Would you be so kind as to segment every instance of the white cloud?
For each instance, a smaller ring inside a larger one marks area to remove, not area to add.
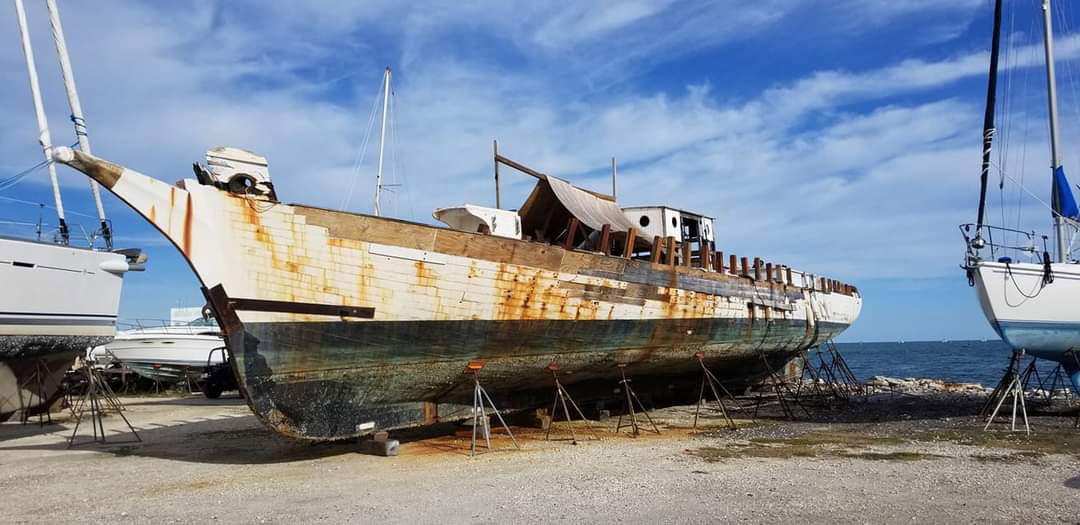
[[[163,10],[144,4],[64,5],[72,55],[97,152],[167,181],[189,176],[189,165],[211,146],[228,143],[267,155],[281,196],[286,200],[336,207],[352,182],[351,170],[383,63],[397,54],[398,175],[407,187],[388,198],[388,210],[427,222],[431,208],[467,202],[492,204],[491,140],[498,137],[503,153],[533,167],[607,191],[607,165],[612,154],[620,160],[620,199],[627,204],[668,203],[718,216],[723,249],[766,257],[847,278],[952,275],[960,248],[954,228],[973,214],[981,93],[963,98],[933,92],[958,81],[985,75],[985,54],[964,49],[944,60],[914,58],[875,69],[818,71],[801,78],[777,77],[772,88],[739,102],[722,101],[707,83],[671,91],[635,89],[625,85],[605,91],[599,79],[630,78],[646,67],[699,49],[752,37],[804,7],[797,3],[689,3],[670,6],[648,3],[541,6],[465,3],[452,9],[444,5],[276,3],[246,10],[245,5],[192,2],[187,9]],[[23,67],[15,45],[0,48],[0,94],[16,109],[0,131],[0,154],[32,164],[38,156]],[[46,25],[36,10],[35,41],[54,127],[66,122]],[[365,164],[350,209],[370,211],[373,166]],[[507,176],[504,201],[512,204],[529,190],[532,180]],[[937,3],[893,4],[874,16],[910,16]],[[1078,55],[1080,39],[1061,39],[1059,49],[1067,59]],[[484,44],[468,43],[463,34],[483,31]],[[1031,64],[1025,47],[1013,67]],[[14,23],[9,13],[0,12],[0,25]],[[354,88],[334,94],[343,79]]]

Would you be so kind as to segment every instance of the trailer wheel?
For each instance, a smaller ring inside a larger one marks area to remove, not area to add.
[[[214,382],[208,382],[203,386],[203,390],[204,396],[208,399],[218,399],[221,395],[224,389],[223,386],[218,383]]]

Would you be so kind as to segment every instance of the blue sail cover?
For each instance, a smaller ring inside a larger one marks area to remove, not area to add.
[[[1080,217],[1080,212],[1070,187],[1062,166],[1058,166],[1055,170],[1053,175],[1052,196],[1052,207],[1055,214],[1071,219],[1076,220]]]

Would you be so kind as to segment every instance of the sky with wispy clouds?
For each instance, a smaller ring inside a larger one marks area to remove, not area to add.
[[[60,1],[67,39],[96,154],[170,182],[190,176],[190,165],[217,144],[241,147],[266,155],[282,200],[371,212],[376,138],[372,138],[357,168],[385,65],[394,68],[394,95],[386,175],[394,190],[384,198],[384,213],[427,223],[434,208],[467,203],[493,205],[492,140],[510,157],[588,188],[608,191],[610,157],[619,159],[619,197],[622,205],[668,204],[716,216],[719,250],[776,261],[857,284],[866,298],[863,314],[844,341],[993,337],[959,266],[964,249],[956,225],[974,220],[991,9],[989,0],[691,1],[539,2],[281,2],[211,1],[139,2]],[[993,191],[991,216],[1012,227],[1047,229],[1049,177],[1041,39],[1037,1],[1019,1],[1006,13],[1001,152],[995,164],[1007,173],[1005,202]],[[167,318],[169,306],[202,304],[197,282],[176,250],[110,195],[105,200],[121,245],[143,247],[151,256],[150,271],[126,277],[120,316],[127,318]],[[0,101],[0,178],[33,165],[42,159],[13,9],[0,9]],[[74,143],[43,1],[29,0],[27,9],[55,143]],[[1073,80],[1080,39],[1072,37],[1074,14],[1064,13],[1057,42],[1066,167],[1075,166],[1080,108]],[[65,203],[73,212],[93,213],[82,176],[61,167]],[[47,177],[40,171],[0,197],[49,203]],[[504,202],[516,207],[532,185],[530,178],[504,177]],[[38,208],[0,199],[0,219],[37,220]],[[94,219],[75,215],[71,220],[93,227]]]

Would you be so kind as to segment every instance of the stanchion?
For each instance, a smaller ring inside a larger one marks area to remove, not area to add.
[[[470,452],[470,456],[475,456],[477,447],[477,429],[482,426],[483,435],[488,449],[492,450],[490,435],[490,426],[489,419],[486,413],[486,406],[489,406],[511,439],[517,449],[521,448],[490,397],[482,386],[479,379],[479,372],[484,366],[484,361],[476,360],[468,363],[463,373],[472,375],[474,382],[473,411],[472,432]]]
[[[635,407],[635,401],[640,409],[640,411],[647,419],[657,434],[661,433],[658,427],[653,420],[630,385],[630,380],[626,378],[625,372],[626,364],[621,363],[616,365],[620,370],[621,379],[619,382],[624,395],[624,413],[620,414],[615,431],[617,434],[624,426],[622,422],[624,414],[628,414],[630,422],[626,426],[632,429],[632,436],[637,437],[640,433],[639,425],[637,421]]]
[[[1011,431],[1016,431],[1016,420],[1018,408],[1023,417],[1025,433],[1031,434],[1026,410],[1024,390],[1021,378],[1021,374],[1017,373],[1020,361],[1023,357],[1025,351],[1021,350],[1015,353],[1006,372],[1006,377],[1001,380],[1008,383],[987,420],[983,430],[986,431],[995,420],[1003,404],[1008,398],[1012,398]]]
[[[551,372],[555,386],[555,398],[553,402],[550,421],[546,433],[545,440],[550,440],[551,431],[556,422],[559,404],[562,408],[571,437],[572,443],[576,445],[577,441],[573,423],[568,405],[573,407],[580,417],[586,424],[589,430],[598,441],[600,438],[591,424],[574,401],[560,381],[558,374],[560,368],[556,362],[552,362],[545,369]]]
[[[87,377],[86,391],[73,409],[75,417],[75,426],[68,443],[68,448],[73,447],[83,418],[89,411],[90,423],[93,429],[93,442],[102,443],[107,443],[103,420],[106,411],[111,410],[118,414],[134,436],[135,440],[115,441],[110,443],[118,443],[141,442],[141,438],[124,414],[124,407],[91,361],[83,361],[82,370]]]
[[[693,421],[693,428],[697,428],[698,419],[703,403],[707,404],[709,402],[705,398],[705,388],[707,384],[711,391],[719,409],[727,424],[732,430],[736,430],[738,427],[728,413],[727,409],[722,400],[719,391],[723,391],[724,395],[732,399],[732,402],[738,405],[734,398],[731,394],[708,368],[704,364],[703,360],[704,356],[704,352],[696,352],[693,357],[697,359],[702,370],[702,380],[698,399]],[[741,406],[737,408],[741,411]]]

